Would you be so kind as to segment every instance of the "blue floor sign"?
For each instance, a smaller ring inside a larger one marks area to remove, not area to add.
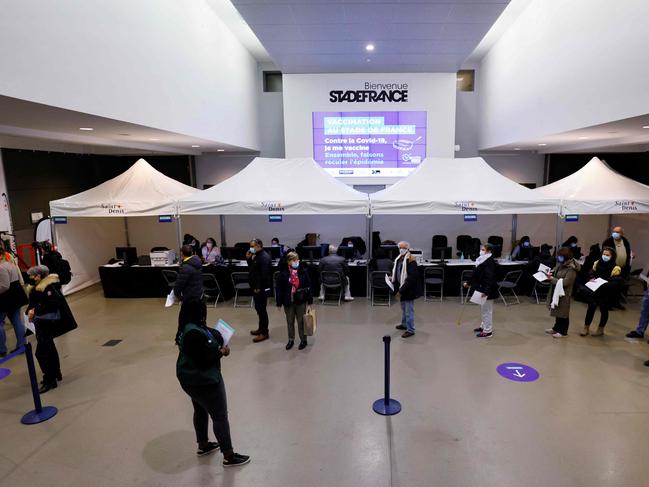
[[[11,374],[11,370],[6,368],[0,368],[0,380],[4,379],[5,378]]]
[[[527,365],[518,363],[502,363],[497,368],[497,372],[502,376],[510,380],[518,382],[531,382],[537,380],[540,376],[539,372],[535,369]]]

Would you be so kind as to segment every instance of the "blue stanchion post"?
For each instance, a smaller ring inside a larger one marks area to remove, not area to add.
[[[396,400],[390,398],[390,346],[391,338],[388,334],[383,337],[384,349],[384,397],[375,401],[373,404],[373,409],[377,414],[384,415],[393,415],[398,414],[401,410],[401,404]]]
[[[43,407],[41,402],[34,362],[31,343],[27,342],[25,345],[25,352],[30,380],[35,409],[25,414],[21,419],[21,423],[26,425],[33,424],[37,424],[48,420],[55,416],[58,411],[56,407],[48,406]]]

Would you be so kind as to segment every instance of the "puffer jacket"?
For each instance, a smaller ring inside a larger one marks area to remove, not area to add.
[[[581,267],[574,259],[570,259],[562,264],[557,265],[553,271],[550,280],[552,287],[550,294],[552,296],[556,285],[559,279],[563,279],[563,287],[565,295],[559,298],[559,301],[557,307],[553,309],[551,307],[551,316],[562,318],[569,318],[571,299],[574,284],[578,273]]]
[[[201,298],[204,291],[202,273],[202,264],[201,260],[198,256],[194,255],[183,262],[180,266],[179,273],[173,289],[175,296],[181,299],[185,300],[193,298]]]
[[[39,282],[35,287],[28,286],[29,302],[27,310],[33,309],[35,314],[34,321],[36,325],[36,331],[37,337],[42,334],[46,334],[54,336],[59,336],[69,331],[77,328],[77,324],[70,308],[61,291],[61,285],[57,274],[50,274]],[[58,320],[52,321],[49,315],[57,313],[58,311],[60,316]],[[43,323],[39,322],[41,317],[44,319]],[[49,316],[46,320],[44,316]]]

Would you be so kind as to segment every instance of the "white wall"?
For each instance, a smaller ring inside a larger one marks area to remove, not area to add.
[[[17,2],[3,2],[0,18],[0,94],[217,141],[256,150],[259,146],[257,94],[259,90],[257,63],[204,0],[181,2],[174,0],[121,0],[99,1],[73,0],[24,0]]]
[[[647,46],[649,42],[649,30],[641,19],[649,19],[649,3],[645,0],[628,0],[613,2],[609,0],[534,0],[482,59],[477,82],[481,86],[480,109],[480,148],[484,149],[649,113]]]
[[[312,112],[319,111],[356,111],[371,110],[412,111],[416,110],[427,111],[427,156],[446,157],[453,157],[455,141],[455,123],[456,77],[454,73],[420,74],[294,74],[284,75],[284,116],[286,157],[313,157]],[[377,83],[408,83],[408,103],[332,103],[329,99],[329,91],[334,90],[363,89],[366,81]],[[360,184],[370,184],[375,181],[364,178],[350,178],[344,182]]]

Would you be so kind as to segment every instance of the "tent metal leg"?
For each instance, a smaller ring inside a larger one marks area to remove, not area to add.
[[[126,242],[126,246],[129,247],[130,247],[130,240],[128,222],[128,218],[126,217],[124,217],[124,223]]]
[[[176,219],[177,240],[178,244],[179,254],[179,256],[181,255],[180,251],[182,247],[182,241],[183,243],[182,236],[182,231],[181,216],[177,214]]]
[[[517,237],[517,214],[513,214],[512,217],[511,239],[512,244],[516,241]],[[501,252],[505,251],[501,248]],[[503,241],[503,245],[504,247],[504,243]]]
[[[220,224],[221,244],[221,246],[227,246],[226,241],[225,215],[221,215],[219,216]]]

